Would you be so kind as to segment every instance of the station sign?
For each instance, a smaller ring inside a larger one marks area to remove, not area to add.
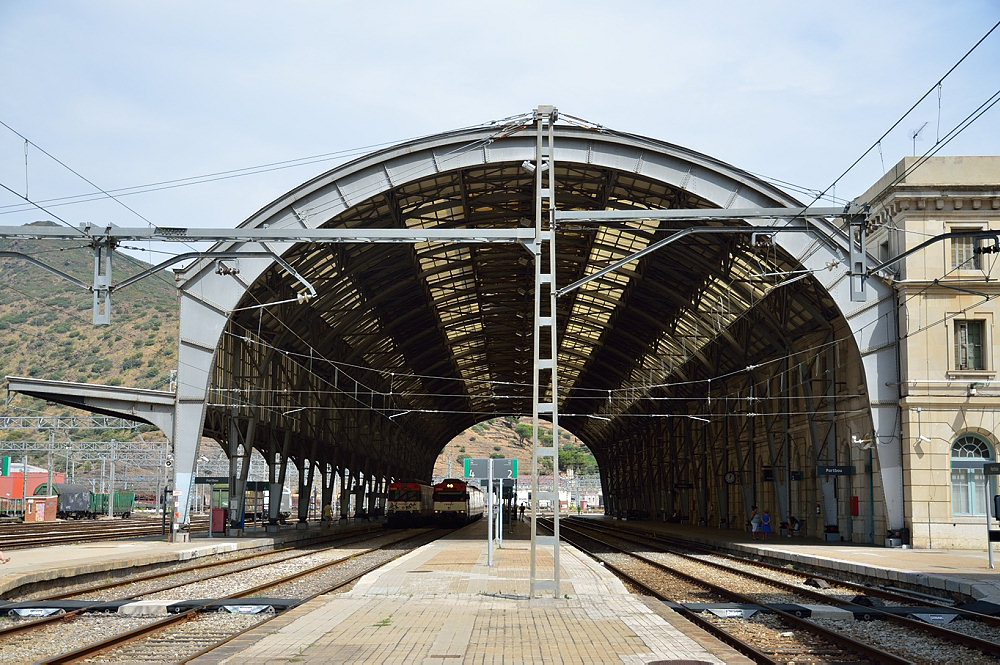
[[[1000,463],[985,463],[983,466],[983,471],[984,475],[1000,475]]]
[[[484,479],[492,476],[495,480],[500,478],[511,479],[517,478],[517,459],[498,459],[490,458],[480,459],[466,458],[464,461],[464,477],[467,479]],[[492,462],[492,474],[490,472],[490,465]]]
[[[224,477],[210,477],[196,476],[194,480],[195,484],[206,484],[210,485],[221,484],[228,484],[230,478]]]
[[[831,466],[821,465],[817,467],[817,476],[845,476],[854,475],[855,467],[850,465],[842,466]]]

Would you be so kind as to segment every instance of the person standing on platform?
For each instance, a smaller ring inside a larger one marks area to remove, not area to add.
[[[758,512],[758,507],[753,504],[749,524],[753,540],[757,540],[761,525],[761,516]]]
[[[771,518],[768,509],[765,509],[761,518],[761,526],[760,528],[762,536],[762,540],[766,540],[767,536],[771,531]]]
[[[524,502],[523,501],[520,505],[519,510],[519,518],[522,522],[524,520],[524,516],[525,510],[526,507]]]

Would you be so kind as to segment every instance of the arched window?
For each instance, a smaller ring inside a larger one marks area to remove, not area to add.
[[[993,454],[989,443],[978,435],[967,433],[956,439],[951,448],[951,469],[952,515],[984,516],[986,512],[985,480],[982,468],[984,463],[993,460]]]

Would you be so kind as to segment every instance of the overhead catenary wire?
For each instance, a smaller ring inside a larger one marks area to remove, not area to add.
[[[420,137],[412,137],[407,139],[378,143],[309,156],[181,178],[165,180],[147,184],[107,190],[102,189],[85,179],[90,184],[99,189],[99,193],[91,193],[52,198],[36,202],[25,199],[26,204],[19,204],[0,206],[0,215],[24,211],[25,205],[52,204],[47,207],[55,207],[124,196],[129,196],[253,175],[302,166],[369,154],[374,149],[406,144]],[[513,116],[501,120],[488,122],[452,131],[462,131],[479,128],[485,128],[511,122],[523,116]],[[510,126],[504,126],[502,130],[509,130]],[[459,152],[464,151],[464,147],[459,147]],[[5,124],[12,131],[17,132]]]
[[[775,362],[781,362],[790,357],[800,356],[833,344],[839,343],[844,340],[835,340],[810,349],[798,350],[780,358],[775,358],[760,364],[737,370],[721,376],[723,378],[739,374],[743,372],[751,372],[767,364]],[[378,395],[384,397],[391,394],[397,397],[407,397],[411,398],[419,396],[448,397],[439,393],[416,394],[397,391],[393,393],[375,390],[365,386],[370,395]],[[238,388],[218,388],[212,390],[217,393],[239,393],[248,395],[257,392],[244,387]],[[305,390],[298,393],[292,393],[282,390],[273,390],[271,394],[302,394],[314,397],[328,393],[327,391]],[[605,394],[628,393],[634,391],[635,387],[624,387],[613,391],[594,391],[601,393],[594,398],[604,399]],[[269,405],[261,402],[243,404],[248,407],[259,406],[270,411],[278,411],[282,408],[288,408],[283,405]],[[743,395],[737,395],[729,397],[713,394],[711,398],[718,401],[733,400],[740,403],[747,398]],[[280,349],[283,357],[294,358],[306,358],[305,354]],[[311,351],[308,357],[312,359],[320,359],[333,364],[339,364],[338,362],[325,359],[322,355],[310,347]],[[802,360],[786,369],[785,372],[792,372],[796,367],[808,365],[813,361],[811,357]],[[297,406],[302,407],[302,410],[335,408],[339,407],[323,407],[317,404],[310,406],[298,402]],[[713,380],[722,381],[718,376],[697,381],[683,382],[684,384],[703,383],[711,384]],[[270,346],[262,339],[253,340],[247,337],[242,337],[233,333],[228,333],[236,337],[239,337],[245,341],[258,343],[266,346]],[[462,394],[456,396],[469,399],[491,397],[486,395],[476,395]],[[417,412],[430,412],[433,410],[421,409],[409,404],[406,410]],[[385,374],[387,370],[378,370],[370,367],[356,366],[360,369]],[[406,373],[395,370],[388,373],[393,377],[407,377]],[[435,377],[433,378],[457,381],[466,381],[461,377]],[[329,383],[328,379],[321,377],[309,367],[308,372],[318,377],[322,382]],[[346,390],[336,389],[328,392],[334,394],[340,394],[351,395]],[[648,394],[629,401],[633,402],[650,399]],[[697,401],[697,398],[685,397],[678,400],[689,402]],[[510,399],[525,399],[526,395],[510,395]],[[494,410],[476,413],[491,413],[495,415],[501,415]],[[626,410],[614,414],[615,416],[629,414]],[[835,399],[843,399],[850,396],[837,395]],[[501,382],[505,385],[517,385],[510,382]],[[772,412],[753,415],[773,415]],[[305,366],[299,361],[295,361],[301,367]],[[350,381],[357,381],[348,375]],[[649,417],[659,417],[654,414],[650,414]],[[790,397],[787,399],[798,399],[798,397]],[[527,387],[531,384],[520,384]],[[506,398],[509,396],[494,396]],[[788,388],[795,388],[791,384]],[[367,405],[365,409],[371,409]],[[389,409],[390,411],[399,409]]]
[[[820,196],[824,195],[849,173],[869,154],[874,150],[925,100],[938,89],[949,76],[958,69],[965,60],[983,44],[1000,25],[999,20],[974,44],[939,78],[935,81],[925,93],[912,104],[910,108],[906,111],[868,148],[857,158],[828,186],[821,191],[807,207],[818,200]]]

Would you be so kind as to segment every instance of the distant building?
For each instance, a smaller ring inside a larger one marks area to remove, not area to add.
[[[23,498],[22,491],[29,496],[33,495],[38,486],[45,484],[49,481],[49,473],[47,469],[30,465],[25,466],[22,462],[11,461],[8,466],[8,472],[6,476],[0,476],[0,499],[18,499]],[[65,483],[65,472],[52,472],[52,483]]]

